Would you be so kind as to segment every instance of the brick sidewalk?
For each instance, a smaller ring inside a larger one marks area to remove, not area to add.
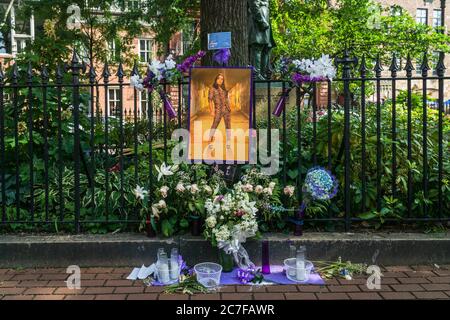
[[[408,266],[387,267],[383,269],[382,286],[381,290],[372,291],[367,289],[365,277],[358,277],[351,281],[340,279],[327,280],[325,286],[313,286],[297,285],[257,287],[231,286],[224,287],[219,292],[206,295],[198,295],[190,297],[185,295],[169,295],[162,293],[163,288],[153,287],[145,287],[141,281],[132,282],[125,279],[132,268],[82,268],[82,289],[75,291],[67,289],[64,281],[68,276],[63,269],[28,269],[22,270],[0,269],[0,300],[108,300],[112,299],[119,300],[129,299],[164,300],[170,299],[181,300],[204,300],[209,299],[220,300],[278,300],[293,299],[297,300],[358,299],[450,299],[450,264],[439,268],[428,266]]]

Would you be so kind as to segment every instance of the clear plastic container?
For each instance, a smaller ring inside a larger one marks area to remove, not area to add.
[[[300,283],[305,283],[308,281],[313,268],[313,264],[309,261],[305,261],[305,263],[304,268],[297,268],[298,264],[297,263],[297,259],[295,258],[289,258],[291,259],[286,259],[284,262],[284,270],[285,268],[287,278],[292,281]]]
[[[196,274],[197,280],[202,285],[207,288],[214,288],[219,286],[222,272],[222,266],[215,263],[207,262],[205,263],[201,263],[194,266],[194,270]]]

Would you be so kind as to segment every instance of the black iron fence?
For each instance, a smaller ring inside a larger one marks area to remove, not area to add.
[[[0,179],[1,185],[0,208],[1,226],[9,230],[35,230],[47,225],[56,230],[62,225],[71,226],[71,230],[78,232],[88,225],[92,228],[96,226],[134,225],[141,222],[131,191],[136,185],[145,185],[151,190],[155,182],[154,165],[169,160],[172,129],[186,127],[188,104],[187,79],[164,85],[178,109],[177,121],[169,121],[165,111],[151,95],[131,89],[122,66],[118,66],[114,75],[107,64],[99,78],[93,66],[86,73],[75,54],[69,67],[38,71],[30,64],[27,70],[21,70],[18,65],[11,66],[8,74],[0,73]],[[341,225],[348,231],[354,223],[367,221],[381,224],[385,222],[444,222],[450,219],[450,125],[448,95],[445,89],[448,82],[442,56],[432,76],[426,54],[417,74],[409,57],[405,66],[399,66],[395,57],[385,72],[380,58],[371,61],[364,59],[358,62],[347,53],[336,62],[339,66],[339,79],[292,90],[288,105],[279,119],[271,114],[279,96],[291,83],[282,80],[254,81],[254,128],[267,130],[269,137],[272,130],[280,130],[281,169],[278,176],[282,183],[296,185],[299,199],[305,174],[310,167],[319,165],[331,169],[340,181],[341,189],[337,198],[320,210],[311,213],[306,220],[312,224],[323,223],[330,227]],[[390,83],[389,96],[383,96],[384,83]],[[139,73],[136,65],[130,75]]]

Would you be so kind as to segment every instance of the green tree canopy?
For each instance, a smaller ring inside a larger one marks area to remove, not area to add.
[[[286,1],[272,0],[272,19],[277,47],[274,51],[276,57],[286,56],[297,57],[316,57],[323,53],[335,55],[348,48],[357,56],[365,55],[369,57],[374,57],[378,54],[388,56],[394,52],[403,57],[410,53],[412,57],[418,57],[426,51],[449,51],[450,38],[432,27],[417,23],[407,11],[397,6],[383,7],[372,0],[337,0],[334,5],[330,5],[330,0],[290,0]]]

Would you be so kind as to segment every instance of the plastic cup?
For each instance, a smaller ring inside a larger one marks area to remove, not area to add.
[[[202,285],[207,288],[214,288],[219,286],[221,277],[222,270],[222,266],[215,263],[208,262],[204,263],[201,263],[194,266],[194,270],[196,274],[197,280]]]
[[[305,273],[304,276],[304,280],[301,281],[297,279],[297,274],[298,270],[297,269],[296,258],[292,258],[284,260],[284,266],[286,273],[286,277],[290,280],[297,283],[305,283],[309,281],[309,279],[313,266],[312,262],[308,261],[305,261],[305,266],[304,270],[300,270],[300,271]]]

